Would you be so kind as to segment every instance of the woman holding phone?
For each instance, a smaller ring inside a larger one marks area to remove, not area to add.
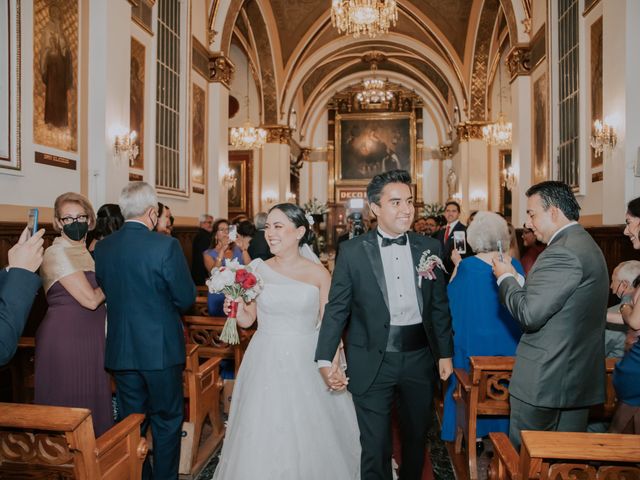
[[[494,257],[509,254],[510,235],[507,223],[500,215],[485,211],[479,211],[467,230],[467,240],[475,255],[463,259],[457,264],[448,287],[448,293],[454,333],[454,351],[453,362],[454,368],[470,369],[469,357],[474,355],[493,356],[507,356],[514,355],[521,333],[519,325],[500,302],[497,285],[492,270],[492,261]],[[449,442],[455,440],[456,420],[456,406],[453,395],[456,385],[455,377],[451,377],[445,397],[441,438]],[[508,432],[508,416],[477,420],[477,441],[492,431]],[[513,258],[512,262],[517,272],[523,275],[524,271],[518,261]]]
[[[112,426],[111,390],[109,377],[104,368],[106,310],[104,304],[105,296],[96,283],[94,262],[85,245],[86,233],[95,227],[96,219],[92,206],[85,197],[76,193],[71,192],[60,195],[55,201],[53,227],[60,234],[45,252],[40,272],[49,308],[36,333],[35,366],[35,404],[85,408],[91,409],[95,435],[99,436]]]

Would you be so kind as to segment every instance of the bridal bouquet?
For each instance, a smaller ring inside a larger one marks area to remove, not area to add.
[[[240,265],[237,260],[227,261],[225,266],[213,269],[210,277],[206,282],[209,292],[214,293],[222,293],[229,297],[233,300],[230,306],[230,311],[220,336],[220,340],[229,344],[239,344],[239,338],[236,321],[238,302],[241,299],[248,303],[255,299],[262,290],[264,285],[261,277],[254,272],[250,266]]]

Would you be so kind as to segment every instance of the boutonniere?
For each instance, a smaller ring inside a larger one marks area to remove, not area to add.
[[[431,254],[430,249],[423,252],[418,265],[416,269],[419,278],[418,283],[421,288],[422,278],[425,277],[431,280],[435,280],[436,276],[435,269],[439,268],[446,273],[445,267],[441,259],[437,255]]]

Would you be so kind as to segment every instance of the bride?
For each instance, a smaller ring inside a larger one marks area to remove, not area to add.
[[[360,455],[359,432],[352,400],[345,388],[347,380],[339,364],[339,351],[334,360],[332,390],[328,391],[313,359],[318,335],[318,323],[328,299],[330,275],[323,266],[302,256],[314,256],[305,244],[311,234],[309,224],[302,209],[296,205],[285,203],[274,206],[269,212],[265,228],[266,239],[274,256],[265,262],[257,258],[251,265],[264,280],[264,289],[255,302],[238,305],[237,321],[240,327],[249,327],[259,317],[259,326],[248,347],[235,383],[226,435],[219,464],[213,476],[213,480],[322,480],[327,479],[356,480],[360,478]],[[224,305],[228,312],[229,299]]]

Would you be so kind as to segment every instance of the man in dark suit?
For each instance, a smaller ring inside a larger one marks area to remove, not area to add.
[[[117,389],[117,398],[122,418],[132,413],[142,413],[146,415],[143,432],[151,425],[153,440],[153,478],[146,461],[143,478],[175,480],[178,475],[181,427],[183,418],[182,374],[185,361],[185,342],[180,312],[189,308],[195,300],[196,290],[182,251],[176,238],[152,232],[158,220],[156,191],[146,182],[130,182],[122,191],[119,202],[126,223],[121,229],[99,242],[95,250],[96,276],[105,294],[108,307],[108,329],[106,341],[105,367],[113,372]]]
[[[442,244],[442,257],[447,272],[445,276],[448,283],[455,266],[451,258],[451,254],[455,247],[454,242],[454,232],[466,232],[466,226],[459,221],[461,210],[460,205],[455,201],[448,201],[445,205],[444,216],[447,222],[446,226],[439,230],[436,237]],[[472,253],[467,244],[467,252],[461,255],[463,258]]]
[[[43,261],[43,235],[46,230],[42,229],[29,239],[29,228],[25,228],[20,237],[19,241],[8,252],[8,267],[0,269],[0,366],[9,362],[15,353],[19,339],[23,330],[36,294],[41,285],[41,279],[35,272]]]
[[[248,252],[251,259],[261,258],[263,260],[267,260],[274,256],[271,253],[269,246],[266,240],[264,231],[267,215],[265,212],[259,212],[254,219],[255,226],[257,230],[249,243]]]
[[[589,406],[604,402],[605,373],[604,334],[608,296],[608,272],[602,252],[589,234],[577,223],[580,208],[569,186],[561,182],[547,181],[533,186],[527,190],[527,228],[532,229],[537,239],[547,245],[528,274],[526,281],[517,275],[508,257],[504,257],[504,263],[494,258],[494,272],[498,280],[500,296],[503,302],[524,331],[516,352],[516,360],[510,384],[510,438],[515,447],[520,449],[520,430],[586,431]]]
[[[347,381],[335,357],[344,328],[349,327],[346,342],[348,387],[353,397],[361,435],[361,479],[366,480],[391,478],[391,408],[397,393],[402,437],[402,461],[400,477],[405,480],[419,480],[422,472],[427,432],[432,413],[433,390],[439,382],[437,374],[444,380],[451,374],[453,349],[451,327],[444,275],[440,269],[434,268],[435,280],[420,279],[416,270],[421,257],[440,254],[440,245],[436,240],[409,232],[414,210],[410,174],[403,170],[395,170],[376,175],[367,187],[369,206],[378,219],[378,228],[342,244],[321,326],[315,358],[327,385],[334,390],[343,389]]]
[[[204,264],[203,254],[205,250],[209,249],[211,246],[213,222],[213,217],[208,214],[202,214],[199,219],[199,228],[197,233],[194,237],[192,244],[192,264],[191,271],[193,280],[196,285],[205,285],[205,281],[209,276],[210,272],[208,272]]]

